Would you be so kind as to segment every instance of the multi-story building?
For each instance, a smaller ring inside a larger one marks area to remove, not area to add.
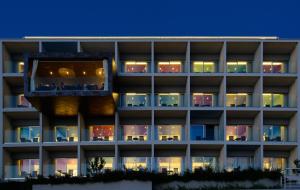
[[[299,113],[300,103],[300,40],[282,40],[275,37],[26,37],[22,39],[1,39],[0,50],[1,109],[0,118],[0,177],[5,178],[19,178],[41,174],[45,176],[70,174],[74,176],[87,174],[88,162],[98,157],[103,157],[106,161],[105,170],[148,170],[173,174],[188,170],[192,171],[209,166],[216,170],[252,167],[262,169],[271,169],[293,167],[293,161],[300,157],[300,117]]]

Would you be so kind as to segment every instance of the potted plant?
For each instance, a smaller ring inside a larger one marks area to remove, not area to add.
[[[106,163],[104,159],[101,157],[97,157],[93,159],[88,162],[88,173],[92,176],[98,175],[98,174],[102,173],[102,171]]]

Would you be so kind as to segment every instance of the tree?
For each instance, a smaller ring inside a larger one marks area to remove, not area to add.
[[[88,171],[90,175],[94,176],[98,174],[102,173],[102,171],[106,163],[104,159],[101,157],[96,157],[92,159],[91,159],[88,164]]]

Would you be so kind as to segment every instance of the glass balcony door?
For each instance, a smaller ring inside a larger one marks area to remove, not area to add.
[[[94,126],[90,126],[89,129],[89,133],[90,141],[113,141],[114,139],[114,126],[110,125],[96,125]]]
[[[275,126],[277,125],[272,126],[272,125],[270,126],[266,125],[268,126],[264,126],[264,132],[263,137],[264,135],[264,141],[287,141],[287,127],[285,126]]]
[[[40,128],[37,126],[29,126],[27,127],[18,127],[17,130],[18,138],[17,136],[18,141],[17,142],[25,143],[28,142],[39,142],[40,140]]]
[[[56,126],[55,129],[55,138],[56,142],[77,142],[78,140],[77,126]]]
[[[190,136],[191,140],[214,140],[214,125],[191,125],[191,127]]]
[[[194,60],[193,65],[192,71],[196,73],[209,73],[216,72],[215,69],[215,63],[210,61],[195,61]]]
[[[122,139],[126,141],[146,141],[148,140],[148,136],[150,128],[150,127],[146,125],[124,125],[123,127],[122,125],[123,134]]]
[[[148,72],[147,64],[148,66],[147,62],[143,61],[126,61],[125,63],[125,67],[124,69],[126,73],[144,73]]]
[[[159,61],[158,64],[158,72],[161,73],[178,73],[182,72],[182,62],[180,61]]]
[[[192,99],[193,103],[193,106],[200,107],[198,106],[203,107],[213,107],[211,106],[215,105],[214,100],[214,95],[212,94],[206,93],[208,94],[204,93],[193,93]]]
[[[227,169],[228,171],[232,171],[232,170],[240,168],[238,169],[243,170],[250,168],[253,168],[253,157],[228,157],[227,160]]]
[[[246,93],[235,93],[233,94],[227,94],[226,97],[226,106],[229,107],[246,107],[250,106],[250,95]]]
[[[282,170],[284,170],[287,166],[287,159],[285,158],[281,158],[277,157],[279,158],[271,157],[265,157],[263,161],[263,165],[265,170],[279,170],[277,169]]]
[[[263,72],[266,73],[284,73],[288,72],[286,70],[286,64],[283,62],[272,62],[266,61],[268,62],[263,62]]]
[[[248,62],[244,61],[238,61],[234,62],[227,62],[227,72],[230,73],[246,73],[248,72],[247,65],[248,67]]]
[[[73,176],[77,176],[77,159],[75,158],[59,158],[55,159],[55,174],[59,176],[63,176],[68,175]]]
[[[182,98],[180,94],[178,93],[161,93],[157,95],[158,98],[157,105],[161,107],[176,107],[181,106]]]
[[[122,160],[122,169],[126,170],[139,171],[145,171],[149,168],[150,164],[150,159],[146,157],[123,157]]]
[[[147,94],[141,93],[126,93],[123,98],[123,106],[130,107],[144,107],[149,106],[149,96]]]
[[[183,159],[180,157],[158,157],[157,160],[158,172],[163,173],[170,175],[175,174],[180,174],[183,170],[182,165],[183,167]]]
[[[18,177],[37,177],[39,173],[39,159],[20,159],[22,160],[17,160],[17,169]]]
[[[250,127],[246,125],[236,125],[232,126],[227,126],[226,129],[226,140],[229,141],[249,141],[251,137],[251,127]]]
[[[197,172],[197,171],[202,169],[204,170],[209,168],[215,170],[217,169],[217,158],[215,157],[192,157],[192,170],[193,172]]]
[[[182,133],[183,127],[180,125],[161,125],[157,126],[157,136],[158,140],[163,141],[181,141],[182,139]]]
[[[266,107],[287,107],[287,102],[286,95],[284,94],[276,94],[268,93],[264,93],[263,96],[263,106]]]

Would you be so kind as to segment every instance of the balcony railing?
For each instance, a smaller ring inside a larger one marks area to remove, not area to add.
[[[160,73],[180,73],[184,72],[183,66],[183,62],[181,61],[158,61],[157,64],[157,72]]]
[[[28,143],[33,142],[35,143],[40,142],[40,127],[36,126],[37,127],[33,126],[35,127],[21,127],[17,128],[17,142],[25,143],[30,142]]]
[[[249,68],[250,63],[246,61],[229,61],[231,62],[227,62],[227,72],[230,73],[246,73],[251,72]]]
[[[263,62],[263,72],[266,73],[285,73],[289,72],[287,70],[287,64],[283,62],[278,62],[267,61]]]
[[[250,107],[252,106],[251,97],[253,97],[249,94],[245,93],[231,93],[229,94],[230,93],[226,94],[226,106],[229,107]]]
[[[160,126],[156,126],[156,139],[160,141],[179,141],[183,140],[183,127],[180,125],[158,125]]]
[[[114,126],[112,125],[94,125],[89,127],[89,141],[113,141],[114,139]]]
[[[262,129],[264,129],[263,133],[264,141],[273,142],[281,142],[288,141],[287,134],[288,134],[288,130],[287,126],[269,125],[267,127],[267,125]]]
[[[192,67],[191,71],[195,73],[212,73],[216,72],[216,66],[215,62],[211,61],[193,61],[192,66]]]
[[[120,104],[123,107],[145,107],[150,106],[150,94],[142,93],[126,93],[121,95]]]
[[[197,107],[211,107],[216,106],[216,95],[215,95],[211,93],[193,93],[192,97],[191,98],[192,102],[192,106]]]
[[[124,125],[122,126],[121,127],[122,134],[121,136],[121,140],[128,141],[147,141],[149,138],[150,131],[150,127],[147,125]]]
[[[263,106],[266,107],[289,107],[287,99],[287,95],[285,94],[276,94],[268,93],[264,93],[263,96]]]
[[[233,125],[231,126],[227,126],[226,129],[226,140],[229,141],[251,141],[252,127],[245,125]]]
[[[5,177],[8,178],[20,178],[33,177],[37,177],[39,174],[39,159],[22,159],[18,160],[13,160],[13,163],[15,164],[9,165],[5,165],[5,169],[6,173],[7,173]]]
[[[197,141],[208,140],[216,140],[215,133],[215,126],[213,125],[191,125],[190,132],[190,139],[193,140]]]
[[[124,61],[122,65],[122,69],[121,72],[128,73],[148,73],[150,69],[149,68],[149,62],[145,61]]]
[[[55,142],[77,142],[78,140],[77,126],[56,126],[55,129]]]

